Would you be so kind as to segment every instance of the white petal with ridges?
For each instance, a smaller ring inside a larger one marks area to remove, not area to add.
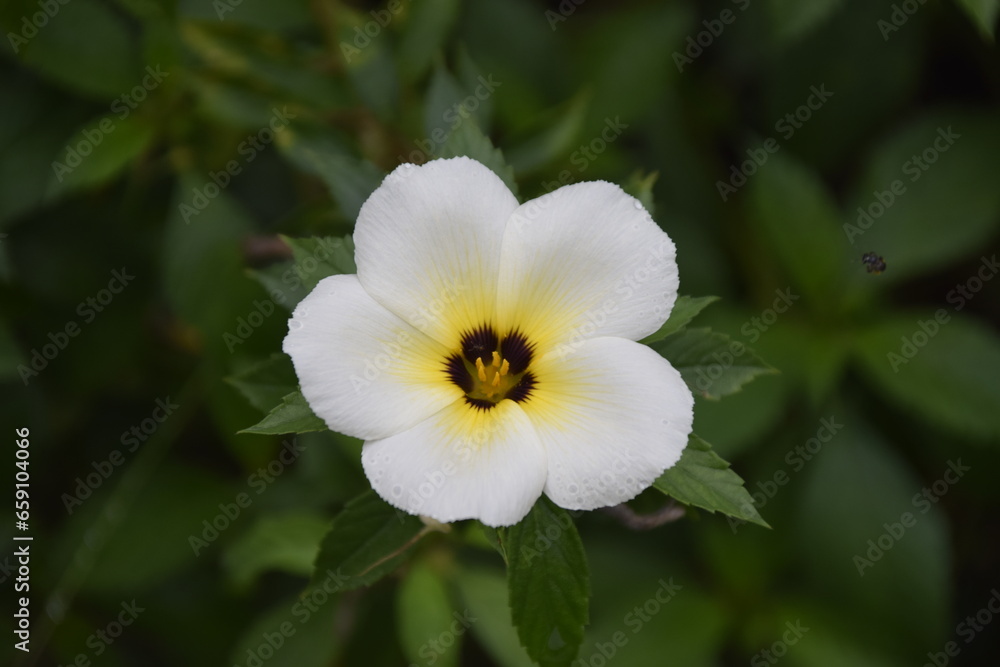
[[[492,171],[467,157],[432,161],[422,166],[403,165],[392,172],[361,207],[354,235],[359,281],[376,300],[420,330],[448,346],[457,349],[460,334],[491,321],[494,313],[501,242],[506,221],[518,204],[516,198]]]
[[[380,438],[408,429],[463,396],[461,390],[447,379],[444,362],[448,352],[440,344],[416,330],[371,298],[354,275],[339,275],[323,279],[295,308],[283,346],[284,351],[291,357],[304,395],[313,411],[332,429],[359,438]]]
[[[536,376],[536,389],[522,406],[534,426],[548,456],[548,478],[544,492],[555,502],[566,509],[590,509],[617,504],[633,498],[680,458],[693,424],[693,396],[678,372],[666,360],[646,346],[620,338],[588,339],[564,355],[555,351],[531,363],[531,370]]]
[[[657,330],[667,318],[677,296],[678,276],[673,243],[638,202],[615,185],[605,182],[589,182],[566,186],[522,205],[511,217],[504,236],[499,278],[498,319],[502,327],[518,326],[544,351],[565,342],[600,336],[614,336],[637,340]]]
[[[428,516],[442,522],[474,518],[490,526],[512,525],[524,517],[541,494],[546,479],[546,457],[531,424],[519,405],[511,401],[503,401],[490,410],[482,411],[467,405],[464,400],[453,404],[410,430],[381,440],[366,442],[362,454],[364,470],[374,489],[387,502],[409,513]]]

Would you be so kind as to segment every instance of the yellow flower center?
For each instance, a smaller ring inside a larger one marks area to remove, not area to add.
[[[534,348],[520,332],[514,331],[500,338],[490,326],[485,325],[465,334],[462,341],[462,349],[444,359],[443,369],[447,378],[465,392],[466,403],[478,410],[487,410],[505,399],[521,402],[529,399],[536,384],[534,374],[528,369]]]
[[[472,398],[482,398],[494,401],[497,396],[504,396],[516,383],[519,378],[509,373],[510,366],[509,361],[502,359],[499,352],[493,350],[491,362],[488,366],[484,364],[482,356],[477,358],[475,365],[478,382],[474,382],[473,389],[469,394]]]

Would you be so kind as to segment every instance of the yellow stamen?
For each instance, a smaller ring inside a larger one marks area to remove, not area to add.
[[[501,364],[501,358],[499,352],[493,350],[492,357],[492,365],[498,368]]]
[[[481,382],[486,382],[486,372],[485,367],[481,358],[477,358],[476,362],[476,366],[478,374],[478,377]]]

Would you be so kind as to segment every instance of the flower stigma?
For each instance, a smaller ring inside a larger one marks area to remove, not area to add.
[[[521,333],[515,331],[507,335],[501,340],[490,326],[484,326],[462,336],[462,353],[456,352],[445,360],[445,371],[451,381],[465,392],[465,399],[467,404],[480,410],[487,410],[506,398],[519,403],[528,399],[535,385],[535,376],[527,369],[532,357],[533,347]]]

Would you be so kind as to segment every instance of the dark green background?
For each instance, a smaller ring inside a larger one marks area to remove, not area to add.
[[[542,3],[525,0],[413,0],[392,11],[359,3],[245,0],[238,5],[182,0],[51,0],[52,15],[17,51],[5,36],[0,63],[0,370],[8,490],[13,487],[14,428],[30,427],[33,649],[28,664],[69,664],[80,654],[100,665],[243,665],[268,633],[288,622],[296,634],[265,665],[421,665],[420,647],[449,626],[451,609],[478,618],[436,665],[524,665],[509,625],[500,560],[472,526],[425,540],[409,564],[368,591],[342,594],[303,621],[293,611],[321,535],[342,504],[368,487],[358,461],[359,443],[328,433],[299,436],[305,452],[267,484],[255,471],[278,457],[281,438],[235,434],[263,415],[224,379],[279,350],[287,315],[281,308],[240,328],[269,296],[251,274],[288,256],[278,237],[348,234],[359,206],[385,172],[456,123],[477,122],[515,169],[522,201],[540,194],[555,180],[608,179],[637,192],[654,172],[655,218],[677,243],[682,293],[723,297],[696,320],[751,346],[781,373],[756,380],[735,397],[696,403],[696,428],[764,500],[758,508],[773,531],[700,512],[649,533],[633,533],[600,512],[577,518],[592,570],[591,622],[580,656],[593,666],[619,631],[629,640],[608,663],[633,666],[770,664],[761,656],[796,620],[810,629],[781,658],[782,665],[920,665],[953,640],[961,652],[951,664],[983,665],[1000,655],[1000,618],[969,638],[957,624],[982,609],[1000,584],[997,468],[1000,439],[1000,286],[989,279],[969,298],[954,296],[998,250],[1000,125],[995,1],[911,1],[890,32],[893,3],[868,0]],[[861,577],[854,563],[907,510],[917,522]],[[253,501],[196,557],[189,540],[243,492]],[[769,140],[778,148],[725,202],[716,184]],[[925,513],[912,499],[959,460],[971,469]],[[69,514],[64,498],[117,449],[122,462]],[[843,230],[898,180],[905,189],[859,238]],[[70,322],[81,328],[35,377],[18,371]],[[121,439],[168,398],[179,406],[132,452]],[[134,599],[144,612],[108,647],[90,640]],[[844,427],[808,461],[785,459],[831,417]],[[40,4],[18,0],[0,9],[2,32],[20,35]],[[184,208],[230,160],[241,169],[196,215]],[[947,319],[906,364],[889,360],[942,308]],[[646,623],[629,616],[672,578],[683,588]],[[813,86],[834,93],[790,135],[782,119],[808,101]],[[123,268],[136,277],[97,314],[84,307]],[[52,165],[91,136],[101,142],[60,182]],[[958,136],[925,172],[910,161],[950,127]],[[295,117],[259,150],[244,142],[268,124],[276,109]],[[765,330],[754,324],[774,303],[779,289],[799,298]],[[142,83],[148,67],[166,73],[131,110],[120,98]],[[477,100],[471,122],[454,106],[483,89],[480,77],[500,84]],[[3,627],[11,624],[13,572],[3,568]],[[868,250],[885,257],[887,272],[869,275],[859,258]],[[679,71],[675,59],[701,34],[706,47]],[[13,520],[3,520],[3,566],[9,566]],[[285,283],[290,302],[306,292]]]

